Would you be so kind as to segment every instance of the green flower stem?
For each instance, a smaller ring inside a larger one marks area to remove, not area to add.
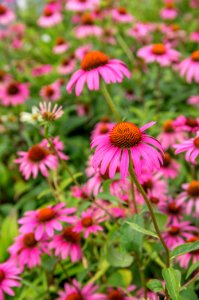
[[[118,43],[123,50],[125,54],[126,54],[128,58],[131,63],[132,65],[134,61],[135,60],[131,50],[126,43],[122,36],[118,33],[117,34],[117,39]]]
[[[131,177],[133,180],[138,190],[143,197],[148,208],[152,219],[153,224],[157,234],[161,242],[163,247],[164,247],[166,254],[166,265],[169,269],[170,265],[170,253],[168,247],[167,247],[165,242],[161,234],[156,218],[154,213],[153,208],[143,188],[140,184],[135,173],[133,168],[129,168],[129,170]],[[128,149],[129,157],[130,162],[132,160],[130,150]]]
[[[132,177],[133,176],[129,176],[131,177],[131,187],[132,199],[134,207],[135,213],[138,214],[138,209],[135,197],[134,181]],[[129,169],[131,169],[130,171],[130,175],[131,175],[133,168],[132,159],[130,159]]]
[[[113,102],[111,97],[108,91],[104,82],[102,82],[101,85],[101,90],[104,97],[106,101],[109,108],[113,114],[115,118],[118,123],[122,121],[122,120],[120,116],[115,107],[114,102]]]

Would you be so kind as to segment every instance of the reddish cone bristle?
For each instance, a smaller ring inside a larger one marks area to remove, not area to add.
[[[38,213],[38,217],[37,215],[39,221],[42,222],[46,222],[52,220],[55,216],[55,212],[50,208],[42,208],[44,209],[40,209]]]
[[[169,153],[165,153],[163,157],[163,167],[168,167],[171,163],[171,157]]]
[[[142,186],[146,193],[149,189],[150,191],[153,187],[153,183],[152,180],[148,179],[150,180],[145,181],[142,185]]]
[[[195,181],[197,180],[193,181],[189,184],[187,191],[190,196],[195,197],[199,197],[199,181]]]
[[[55,92],[53,88],[50,86],[46,86],[45,89],[45,93],[47,97],[52,97],[53,96]]]
[[[44,9],[44,13],[43,11],[44,16],[49,17],[53,15],[53,13],[51,9],[47,7]]]
[[[6,13],[7,9],[4,5],[0,4],[0,15],[4,15]]]
[[[111,291],[110,291],[107,298],[109,299],[107,300],[124,300],[125,298],[122,292],[118,290],[113,290]]]
[[[199,148],[199,137],[198,137],[194,139],[194,144],[196,148]]]
[[[65,41],[63,37],[57,37],[56,41],[56,45],[61,45],[65,44]]]
[[[2,282],[5,277],[5,275],[4,271],[0,269],[0,284]]]
[[[142,138],[142,134],[140,130],[137,126],[132,123],[128,122],[123,122],[116,124],[110,132],[110,140],[112,144],[113,145],[117,147],[124,148],[128,148],[132,147],[136,145],[140,142]]]
[[[164,45],[160,43],[158,44],[154,44],[152,48],[152,53],[158,55],[162,55],[166,53],[166,49]]]
[[[37,241],[36,241],[34,233],[28,233],[24,235],[23,242],[26,247],[31,248],[35,247],[37,243]]]
[[[34,162],[39,162],[43,160],[48,154],[47,150],[38,145],[34,145],[29,149],[28,154],[28,159]]]
[[[92,15],[89,13],[85,13],[81,18],[81,24],[84,25],[92,25],[94,22]]]
[[[90,227],[93,223],[93,219],[90,217],[84,217],[83,219],[82,217],[81,223],[83,227]]]
[[[105,134],[109,132],[109,129],[106,124],[101,124],[100,129],[100,134]]]
[[[163,124],[163,128],[164,132],[169,133],[174,132],[173,124],[171,123],[173,123],[172,120],[168,120],[164,122],[166,123]]]
[[[176,226],[171,226],[168,231],[170,232],[168,233],[174,236],[178,235],[180,231],[180,228]]]
[[[90,51],[92,52],[88,52],[84,57],[81,64],[81,68],[86,71],[88,71],[107,64],[109,59],[108,58],[105,54],[99,51]]]
[[[119,7],[118,10],[119,13],[123,15],[127,14],[127,11],[125,7]]]
[[[197,51],[194,51],[191,55],[192,60],[196,62],[199,62],[199,50],[195,50]]]
[[[7,88],[7,92],[8,94],[13,96],[18,94],[19,92],[19,88],[17,83],[13,82],[9,84]]]
[[[80,238],[80,237],[79,233],[74,232],[73,229],[74,227],[72,226],[71,226],[64,228],[62,231],[62,236],[64,239],[65,240],[71,243],[77,244],[78,242],[79,244]]]
[[[176,215],[180,214],[181,210],[181,206],[179,206],[175,203],[177,202],[172,202],[168,204],[167,209],[169,214]]]
[[[66,299],[64,300],[84,300],[83,296],[79,293],[77,292],[78,293],[74,292],[70,294],[66,297]]]

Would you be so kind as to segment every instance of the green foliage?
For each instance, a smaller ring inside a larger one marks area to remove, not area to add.
[[[170,267],[171,268],[164,268],[162,271],[162,275],[166,283],[166,288],[168,289],[168,293],[170,296],[172,300],[181,300],[180,294],[181,278],[181,274],[179,270],[176,270]]]

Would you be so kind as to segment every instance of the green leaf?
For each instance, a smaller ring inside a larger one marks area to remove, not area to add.
[[[182,291],[180,294],[181,300],[190,300],[188,299],[194,300],[198,300],[198,297],[192,288],[188,287],[190,288],[186,288],[188,289]]]
[[[180,294],[179,293],[181,277],[181,274],[179,270],[176,270],[170,267],[171,268],[165,268],[162,270],[162,274],[164,279],[166,283],[166,286],[168,290],[168,292],[172,300],[181,300]]]
[[[197,269],[199,268],[199,261],[195,262],[197,263],[192,264],[188,270],[186,277],[186,279]]]
[[[47,194],[51,194],[51,193],[50,189],[45,189],[47,190],[44,190],[40,193],[38,194],[37,198],[40,199],[44,196],[49,195]]]
[[[12,244],[15,236],[17,236],[18,232],[17,219],[17,215],[15,210],[13,210],[10,214],[10,215],[5,218],[3,222],[1,227],[0,244],[1,245],[0,250],[0,261],[4,261],[7,257],[7,251],[8,247]]]
[[[127,223],[131,226],[132,230],[133,228],[134,230],[139,232],[145,235],[148,235],[153,237],[158,238],[157,234],[154,232],[147,230],[144,228],[136,224],[137,223],[125,222]]]
[[[193,243],[189,243],[178,246],[176,248],[175,247],[171,253],[171,258],[169,259],[174,259],[176,257],[199,249],[199,241],[197,241]]]
[[[147,282],[147,286],[148,288],[156,293],[164,291],[164,288],[161,281],[156,279],[152,279]]]
[[[73,179],[72,178],[68,178],[64,180],[63,180],[61,184],[60,183],[59,191],[63,191],[66,187],[72,183],[73,183]],[[84,174],[80,172],[78,173],[77,173],[73,175],[74,179],[76,179],[82,176]]]
[[[120,269],[115,272],[113,272],[109,278],[108,277],[107,284],[113,287],[118,287],[118,286],[126,288],[129,286],[132,281],[132,272],[130,270],[126,269]]]
[[[110,247],[108,250],[107,259],[111,266],[116,267],[128,267],[132,264],[133,260],[133,257],[129,254],[123,249],[122,248],[118,248]]]

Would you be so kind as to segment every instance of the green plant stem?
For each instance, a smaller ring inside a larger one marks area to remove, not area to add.
[[[131,50],[126,43],[122,36],[118,33],[117,34],[117,40],[119,45],[120,45],[124,52],[127,56],[132,65],[133,65],[134,59],[134,57]]]
[[[130,159],[129,168],[130,170],[131,168],[130,172],[131,182],[131,188],[132,200],[134,207],[135,213],[138,214],[138,209],[135,197],[134,181],[132,176],[131,175],[133,168],[132,159]]]
[[[114,102],[113,102],[111,97],[108,91],[104,82],[102,82],[101,86],[101,90],[104,97],[106,101],[109,108],[113,114],[117,122],[121,122],[122,120],[118,112],[117,113],[117,109],[115,107]]]
[[[133,168],[129,168],[129,171],[132,178],[138,190],[143,197],[148,208],[151,216],[154,227],[159,238],[161,242],[163,247],[164,247],[166,254],[166,265],[168,269],[170,266],[170,253],[168,247],[167,247],[165,242],[161,234],[156,218],[154,213],[153,208],[143,188],[139,182]],[[132,160],[130,151],[128,148],[129,158],[131,160]]]
[[[194,276],[181,287],[181,291],[182,290],[187,287],[191,284],[198,279],[199,279],[199,270]]]

